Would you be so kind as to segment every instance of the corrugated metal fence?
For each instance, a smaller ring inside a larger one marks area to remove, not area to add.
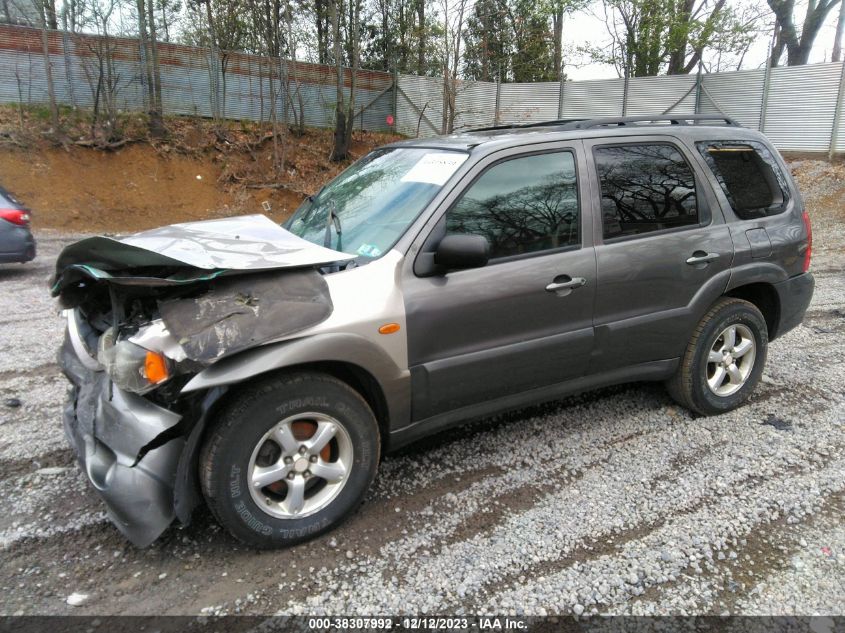
[[[635,78],[581,81],[500,84],[481,82],[459,82],[456,91],[456,129],[514,123],[527,123],[548,120],[612,116],[658,114],[670,111],[675,114],[722,114],[734,118],[742,125],[765,132],[779,149],[787,151],[830,152],[845,150],[845,69],[841,62],[713,74]],[[403,134],[426,136],[440,133],[442,122],[442,81],[437,79],[400,75],[397,127]]]
[[[236,52],[213,56],[208,49],[159,42],[162,105],[165,114],[212,116],[215,110],[229,119],[268,120],[274,103],[279,120],[283,118],[287,106],[290,121],[299,116],[300,90],[305,125],[328,128],[333,125],[336,96],[334,67],[304,63],[282,63],[278,59]],[[50,60],[56,95],[59,103],[91,108],[98,75],[98,54],[107,48],[113,61],[118,108],[130,111],[144,110],[148,93],[138,40],[127,38],[108,38],[51,31],[48,35]],[[48,97],[41,34],[39,29],[0,25],[0,103],[47,103]],[[360,71],[357,78],[355,126],[372,130],[388,130],[387,117],[393,112],[392,77],[389,73]],[[347,97],[349,92],[351,74],[347,69],[345,76]],[[286,88],[292,97],[286,102]]]
[[[845,151],[845,69],[842,62],[713,74],[563,82],[525,83],[456,82],[455,130],[489,125],[573,118],[664,113],[723,113],[751,128],[763,130],[781,150],[826,152]],[[284,116],[286,87],[292,96],[287,105],[299,114],[299,89],[306,126],[332,127],[335,102],[335,70],[329,66],[301,63],[280,65],[279,60],[241,53],[228,53],[222,60],[207,49],[160,43],[159,48],[164,113],[211,116],[215,108],[230,119],[268,120],[271,107],[271,75],[279,119]],[[443,81],[439,78],[400,75],[395,83],[390,73],[359,71],[356,92],[356,128],[385,131],[393,129],[412,137],[440,134],[443,127]],[[46,103],[47,93],[40,30],[24,27],[0,26],[0,102]],[[56,94],[61,103],[86,107],[92,106],[96,51],[104,41],[94,36],[49,31],[49,50]],[[127,110],[144,110],[147,93],[137,39],[111,38],[108,42],[114,60],[119,108]],[[347,95],[351,72],[345,71]],[[390,114],[395,118],[393,127],[387,123]]]

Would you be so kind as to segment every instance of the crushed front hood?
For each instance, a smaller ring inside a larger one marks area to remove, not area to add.
[[[54,296],[60,294],[63,288],[86,277],[124,285],[169,285],[191,283],[238,271],[251,272],[284,268],[302,268],[349,260],[353,256],[316,245],[292,234],[262,214],[214,220],[176,224],[142,232],[120,240],[101,236],[84,239],[65,248],[58,258],[52,288]],[[161,276],[148,272],[157,269],[166,270],[168,274]]]

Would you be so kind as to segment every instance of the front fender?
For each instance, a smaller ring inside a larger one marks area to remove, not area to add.
[[[182,389],[183,394],[239,383],[268,372],[294,366],[318,362],[332,362],[354,365],[368,372],[380,385],[386,402],[391,426],[406,424],[410,414],[410,371],[396,365],[389,355],[372,342],[359,335],[347,333],[325,333],[261,346],[222,359],[193,377]]]

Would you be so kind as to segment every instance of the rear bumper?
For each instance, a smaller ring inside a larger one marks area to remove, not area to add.
[[[77,456],[81,468],[106,504],[108,517],[135,546],[144,547],[154,541],[174,520],[173,490],[178,461],[184,445],[184,438],[178,437],[146,453],[141,461],[136,463],[140,450],[164,431],[178,423],[181,418],[178,414],[157,406],[140,396],[115,388],[103,371],[91,371],[83,365],[67,334],[58,359],[71,384],[63,415],[64,431]]]
[[[775,284],[774,287],[778,294],[780,307],[780,314],[776,331],[770,334],[770,339],[776,338],[795,328],[801,323],[812,298],[814,290],[814,276],[810,273],[804,273]]]
[[[36,246],[34,237],[28,228],[14,226],[10,224],[11,228],[6,227],[0,236],[0,263],[24,263],[30,261],[36,257]]]

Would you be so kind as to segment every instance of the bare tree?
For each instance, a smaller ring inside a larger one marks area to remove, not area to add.
[[[785,49],[787,53],[787,66],[802,65],[808,63],[810,53],[819,32],[831,10],[842,2],[842,0],[808,0],[801,28],[800,34],[795,21],[795,0],[767,0],[770,7],[776,16],[777,26],[777,37],[771,60],[772,65],[778,64]]]
[[[145,75],[148,91],[147,110],[149,131],[154,136],[162,136],[166,134],[162,116],[160,68],[158,62],[158,52],[154,19],[148,25],[148,18],[152,16],[152,0],[136,0],[139,40],[142,57],[142,71]]]
[[[721,52],[738,53],[748,48],[748,34],[754,30],[756,23],[749,23],[735,8],[728,5],[725,0],[603,0],[604,17],[613,43],[610,50],[598,47],[592,49],[592,57],[596,60],[614,64],[620,76],[652,76],[664,72],[668,74],[686,74],[692,72],[704,58],[706,52],[718,48]]]
[[[116,45],[109,32],[109,24],[113,14],[118,8],[118,0],[106,0],[91,3],[89,10],[99,37],[79,37],[78,42],[85,46],[92,56],[83,60],[82,65],[92,96],[93,104],[90,131],[91,142],[97,142],[102,114],[103,139],[101,145],[111,147],[122,142],[118,129],[118,94],[120,86],[120,75],[117,71],[115,63],[115,53]]]
[[[42,50],[43,61],[45,68],[52,130],[54,134],[59,132],[60,127],[59,114],[54,85],[51,60],[49,46],[49,40],[47,14],[45,11],[41,11],[39,15],[40,19]],[[55,20],[55,12],[53,16]]]
[[[334,145],[330,160],[337,161],[344,160],[347,154],[346,139],[346,122],[344,106],[344,74],[341,51],[340,22],[341,0],[329,0],[329,7],[333,38],[333,52],[336,77],[336,91]]]
[[[348,0],[349,21],[348,28],[348,37],[350,44],[351,73],[349,99],[347,105],[345,149],[348,158],[354,125],[357,83],[360,69],[360,44],[361,0]]]
[[[41,0],[42,5],[41,10],[48,29],[57,30],[58,28],[57,15],[54,0]]]
[[[454,129],[456,114],[457,93],[459,89],[458,73],[460,68],[461,48],[466,10],[468,5],[468,0],[455,0],[454,4],[450,4],[450,0],[441,0],[441,7],[443,11],[443,83],[442,134],[451,133]]]
[[[304,109],[304,103],[299,74],[299,67],[297,56],[298,39],[294,27],[294,12],[290,1],[286,7],[285,13],[286,35],[292,73],[287,73],[286,91],[294,120],[294,127],[296,136],[303,136],[305,132]]]
[[[351,65],[349,99],[344,94],[345,76],[343,64],[341,26],[341,15],[344,10],[343,0],[330,0],[330,14],[332,23],[334,59],[336,78],[336,96],[334,144],[330,160],[341,161],[348,158],[354,124],[355,108],[355,91],[357,87],[357,77],[360,67],[360,24],[361,0],[348,0],[346,7],[348,11],[347,36],[346,46]]]
[[[831,59],[832,62],[837,62],[841,61],[842,55],[842,46],[843,30],[845,30],[845,2],[840,2],[840,6],[835,35],[833,49]]]

